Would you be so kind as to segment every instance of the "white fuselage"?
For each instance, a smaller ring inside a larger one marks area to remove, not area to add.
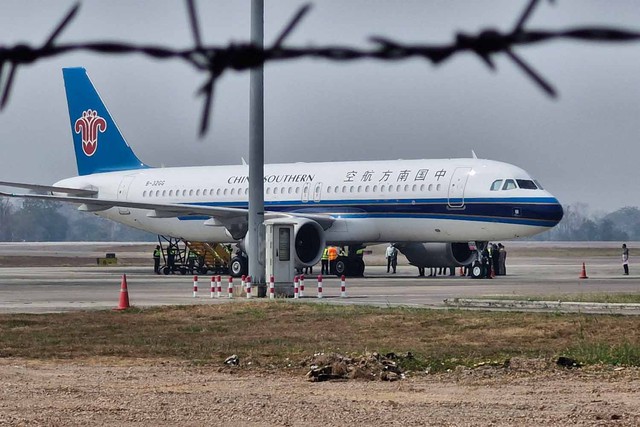
[[[265,211],[274,211],[328,214],[336,220],[326,232],[327,243],[335,244],[389,242],[455,242],[501,240],[533,235],[553,227],[562,218],[562,207],[550,193],[540,188],[529,189],[519,188],[491,190],[492,183],[498,180],[533,180],[524,170],[509,164],[482,159],[440,159],[279,164],[265,165],[264,189]],[[98,198],[126,200],[144,203],[164,203],[247,208],[248,195],[248,167],[244,165],[226,166],[154,168],[94,174],[62,180],[55,185],[68,187],[98,189]],[[211,222],[205,217],[151,218],[148,210],[115,207],[96,213],[101,216],[157,234],[197,241],[220,242],[235,242],[224,227]]]

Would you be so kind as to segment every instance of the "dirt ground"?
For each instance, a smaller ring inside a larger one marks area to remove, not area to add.
[[[311,382],[300,376],[205,366],[195,366],[177,362],[132,360],[56,361],[38,361],[0,358],[0,425],[51,425],[55,426],[94,425],[174,425],[185,426],[208,425],[264,426],[271,425],[297,426],[388,425],[487,426],[551,426],[566,425],[589,426],[635,426],[640,424],[640,370],[633,368],[610,368],[564,369],[542,360],[513,360],[509,367],[484,367],[456,370],[445,374],[411,376],[395,382],[357,380],[333,382]]]

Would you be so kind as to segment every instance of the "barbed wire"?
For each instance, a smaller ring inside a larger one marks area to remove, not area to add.
[[[492,56],[502,53],[506,55],[518,68],[550,97],[557,98],[557,91],[542,75],[513,51],[515,47],[560,39],[593,42],[636,42],[640,40],[640,32],[627,29],[606,27],[584,27],[561,30],[526,30],[524,27],[540,0],[530,0],[511,31],[504,32],[491,28],[483,30],[476,34],[457,33],[453,42],[449,44],[405,44],[388,38],[373,36],[369,38],[373,48],[364,49],[345,46],[301,47],[284,47],[283,43],[312,7],[308,4],[300,7],[270,47],[261,47],[248,43],[236,44],[232,43],[226,46],[206,45],[202,43],[194,0],[186,0],[189,23],[194,40],[194,46],[187,49],[176,49],[171,47],[106,41],[79,43],[57,44],[56,40],[74,19],[80,7],[80,3],[75,4],[60,22],[44,43],[38,47],[21,44],[0,47],[0,112],[8,104],[12,86],[18,67],[51,57],[79,51],[107,54],[125,54],[136,53],[157,59],[177,59],[185,61],[200,71],[207,73],[207,78],[197,93],[204,97],[200,128],[201,137],[207,132],[216,82],[227,70],[242,71],[262,66],[269,62],[308,58],[316,58],[334,61],[351,61],[369,59],[396,61],[419,58],[438,65],[460,53],[474,53],[492,70],[497,70]],[[9,65],[9,70],[5,72],[5,65]]]

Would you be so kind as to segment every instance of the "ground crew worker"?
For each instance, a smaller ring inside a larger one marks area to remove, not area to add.
[[[329,247],[325,247],[321,258],[321,274],[324,275],[328,275],[329,273],[329,265],[328,267],[329,260],[328,251]]]
[[[334,271],[334,264],[338,257],[338,249],[334,246],[329,246],[328,251],[329,271],[329,272]]]
[[[190,271],[191,274],[193,274],[195,266],[195,263],[198,257],[197,253],[193,251],[190,250],[188,254],[188,267]]]
[[[170,246],[168,249],[167,258],[167,263],[171,272],[173,272],[175,267],[175,256],[176,252],[174,247]]]
[[[159,245],[158,244],[153,252],[154,266],[154,273],[156,274],[160,274],[160,262],[161,250]]]
[[[393,244],[390,244],[387,248],[385,254],[385,255],[387,259],[387,272],[388,274],[392,268],[394,274],[396,273],[397,259],[397,250]]]

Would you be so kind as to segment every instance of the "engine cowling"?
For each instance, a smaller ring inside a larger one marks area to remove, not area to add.
[[[462,243],[396,243],[395,245],[411,264],[417,267],[423,267],[427,268],[442,267],[461,266],[470,264],[475,258],[475,251],[469,248],[469,244],[466,242]]]
[[[326,242],[324,231],[322,227],[316,222],[312,220],[304,218],[287,218],[282,221],[289,224],[294,223],[294,260],[296,268],[310,267],[318,263],[322,255]],[[247,254],[247,249],[250,239],[248,232],[239,244],[243,251]]]

